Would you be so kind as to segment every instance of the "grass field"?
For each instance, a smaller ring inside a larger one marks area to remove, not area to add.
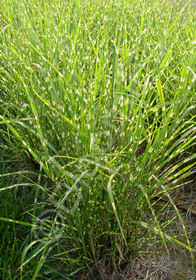
[[[65,1],[36,0],[30,1],[2,0],[0,11],[0,146],[1,151],[0,166],[0,196],[1,220],[0,279],[90,279],[89,273],[104,259],[112,260],[113,266],[119,267],[147,251],[152,244],[163,244],[169,254],[171,243],[189,252],[192,268],[195,264],[196,240],[190,240],[190,233],[185,227],[181,213],[173,201],[172,194],[183,189],[188,190],[195,177],[196,151],[196,30],[195,11],[187,0],[186,5],[177,2],[152,0],[120,1],[77,0]],[[176,218],[182,230],[180,234],[169,229]],[[169,203],[159,203],[162,195],[168,197]]]

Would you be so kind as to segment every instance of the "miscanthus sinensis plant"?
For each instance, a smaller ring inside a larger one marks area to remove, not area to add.
[[[39,176],[30,185],[35,188],[35,201],[30,213],[32,217],[32,242],[27,245],[22,255],[21,278],[26,265],[35,257],[40,257],[33,275],[35,280],[46,258],[51,256],[50,249],[59,248],[52,255],[53,260],[58,258],[63,264],[64,271],[71,273],[88,269],[105,255],[112,253],[116,261],[120,263],[125,258],[140,252],[154,240],[162,240],[166,248],[171,241],[189,250],[193,261],[193,252],[181,216],[170,195],[171,191],[179,187],[194,171],[196,153],[195,152],[196,124],[195,120],[196,32],[193,9],[189,6],[172,5],[169,1],[80,1],[43,1],[3,0],[1,4],[0,35],[0,115],[1,133],[11,147],[21,156],[27,154],[29,158],[37,164]],[[162,194],[166,195],[184,229],[185,242],[180,241],[177,236],[168,236],[167,227],[173,219],[163,219],[168,207],[156,208],[156,198]],[[5,186],[1,191],[8,191],[16,186]],[[38,199],[40,194],[44,194],[44,202]],[[46,179],[50,181],[49,185],[43,184]]]

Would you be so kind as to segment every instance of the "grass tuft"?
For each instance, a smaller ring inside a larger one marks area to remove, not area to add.
[[[13,165],[10,171],[2,168],[0,192],[5,196],[6,207],[12,207],[1,214],[0,220],[14,227],[29,228],[27,238],[21,241],[23,251],[17,249],[17,256],[21,256],[21,263],[16,262],[21,279],[26,279],[29,268],[32,279],[64,273],[65,277],[73,278],[80,273],[86,273],[106,255],[113,255],[114,262],[120,265],[123,259],[140,254],[154,241],[163,242],[168,252],[168,245],[172,242],[190,251],[193,266],[195,249],[191,247],[188,233],[180,213],[172,198],[171,193],[182,186],[182,181],[186,182],[195,171],[195,146],[196,132],[195,103],[196,43],[195,12],[189,2],[180,5],[166,1],[85,1],[27,1],[3,0],[0,15],[0,135],[3,140],[1,148],[5,155],[7,147],[17,156],[17,162],[25,162],[24,166]],[[173,208],[184,230],[184,241],[179,240],[178,236],[169,235],[165,230],[166,226],[173,222],[173,218],[163,219],[168,210],[168,205],[159,206],[158,198],[162,195],[167,196],[169,203]],[[14,192],[14,203],[19,200],[18,211],[27,208],[28,218],[24,215],[11,215],[13,206],[8,203]],[[4,243],[18,236],[17,232],[11,237],[6,230]],[[18,182],[10,181],[11,173],[19,176]],[[32,172],[23,170],[28,163]],[[6,163],[6,156],[1,161],[3,167]],[[50,270],[55,263],[56,271]]]

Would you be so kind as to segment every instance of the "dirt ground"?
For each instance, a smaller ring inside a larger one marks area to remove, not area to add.
[[[106,258],[93,266],[92,272],[82,279],[97,280],[196,280],[196,252],[194,255],[194,267],[192,267],[191,257],[189,252],[184,249],[173,244],[168,244],[169,252],[169,256],[163,245],[159,244],[160,245],[153,246],[147,249],[153,253],[142,254],[142,256],[129,260],[129,262],[120,267],[113,268],[115,265],[111,263],[112,261]],[[196,216],[188,213],[181,213],[183,217],[184,223],[189,233],[189,237],[191,242],[192,248],[196,250]],[[173,224],[170,225],[170,229],[167,229],[167,234],[170,231],[174,231],[174,227],[177,234],[183,233],[182,225],[181,227],[179,221],[175,220]],[[164,253],[157,253],[161,251]]]
[[[157,244],[147,248],[148,253],[142,255],[136,258],[131,258],[126,263],[119,267],[116,266],[112,261],[110,257],[106,257],[94,266],[91,273],[84,277],[83,279],[90,280],[196,280],[196,214],[193,214],[191,210],[196,208],[196,174],[190,176],[191,182],[185,187],[183,186],[178,190],[177,195],[181,195],[181,202],[183,198],[185,208],[180,210],[180,205],[177,206],[188,234],[188,236],[191,246],[195,251],[193,254],[193,260],[191,260],[191,254],[187,250],[172,243],[168,243],[168,253],[163,245],[164,244]],[[177,218],[165,228],[165,233],[171,236],[179,235],[184,236],[184,230],[181,221]],[[169,205],[165,221],[172,219],[176,214],[176,213],[172,205]],[[157,206],[163,207],[166,202],[165,200],[159,200]],[[186,243],[185,237],[180,237],[179,240]],[[147,222],[150,218],[147,213],[146,220]],[[172,196],[176,195],[174,192]]]

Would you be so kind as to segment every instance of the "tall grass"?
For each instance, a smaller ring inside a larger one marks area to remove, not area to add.
[[[167,248],[168,241],[174,242],[190,251],[193,260],[193,252],[181,216],[170,195],[170,191],[180,186],[183,180],[194,172],[196,127],[195,112],[196,31],[193,11],[190,6],[171,5],[168,1],[96,1],[29,1],[3,0],[1,5],[0,34],[0,102],[0,123],[2,127],[1,134],[17,153],[28,158],[37,164],[39,175],[34,183],[36,189],[31,214],[34,233],[22,256],[21,279],[27,265],[36,255],[41,257],[34,270],[32,279],[36,279],[45,260],[51,256],[50,250],[55,250],[51,258],[60,260],[66,273],[71,273],[89,270],[92,264],[97,262],[105,255],[113,255],[117,263],[143,250],[155,237],[163,242]],[[166,227],[170,222],[162,219],[167,210],[165,206],[157,212],[155,198],[162,194],[167,195],[184,228],[185,242],[180,241],[177,236],[166,235]],[[151,211],[151,220],[146,220],[146,211]],[[7,186],[0,190],[8,193],[11,186]],[[48,223],[42,221],[47,213]],[[48,179],[50,184],[44,184],[44,178]],[[39,223],[46,228],[40,231]],[[39,199],[41,193],[44,201]]]

